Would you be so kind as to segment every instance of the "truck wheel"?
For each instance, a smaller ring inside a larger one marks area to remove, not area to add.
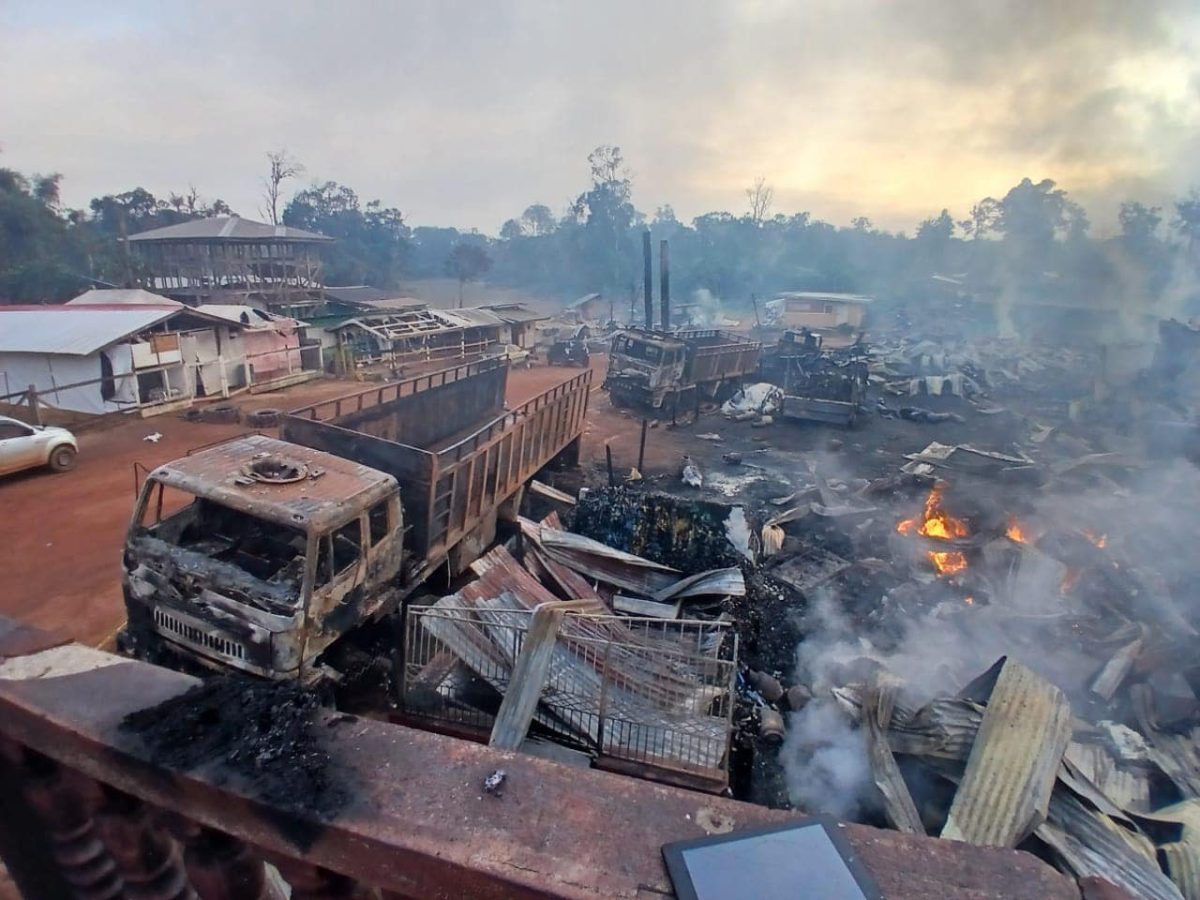
[[[77,453],[75,449],[69,446],[60,446],[51,453],[49,460],[49,465],[51,469],[57,472],[64,472],[73,469],[75,465]]]

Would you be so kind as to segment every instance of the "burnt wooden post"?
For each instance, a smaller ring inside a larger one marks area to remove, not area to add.
[[[42,426],[43,424],[36,385],[30,384],[26,394],[30,408],[34,425]]]
[[[643,417],[641,421],[640,439],[639,446],[638,461],[637,465],[639,472],[644,472],[644,459],[647,439],[648,423],[647,419]]]
[[[611,487],[615,486],[615,479],[613,465],[611,445],[606,443],[605,447],[607,468],[608,480],[609,486]]]

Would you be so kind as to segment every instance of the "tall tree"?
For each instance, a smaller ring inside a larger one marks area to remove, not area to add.
[[[1162,220],[1161,207],[1148,207],[1137,201],[1128,201],[1121,203],[1118,216],[1122,237],[1128,244],[1135,246],[1144,246],[1155,240],[1157,230]]]
[[[557,224],[552,211],[546,206],[542,204],[533,204],[526,208],[521,216],[520,223],[524,231],[535,237],[551,234],[555,229]]]
[[[1172,224],[1186,242],[1189,253],[1193,252],[1200,243],[1200,190],[1192,189],[1188,196],[1175,202],[1176,216]]]
[[[492,260],[483,247],[476,243],[464,243],[455,244],[445,264],[446,274],[456,278],[459,284],[459,309],[463,306],[465,282],[478,280],[491,268]]]
[[[759,225],[766,219],[774,198],[774,188],[767,184],[764,176],[759,176],[750,188],[745,191],[750,207],[750,218],[755,225]]]
[[[579,246],[584,269],[597,287],[625,290],[632,283],[635,267],[633,242],[630,237],[630,231],[638,217],[631,201],[632,183],[620,147],[602,144],[587,157],[592,181],[590,189],[576,198],[573,207],[576,220],[583,223]]]
[[[269,163],[268,175],[263,179],[264,191],[263,197],[265,206],[261,213],[273,224],[279,224],[279,205],[281,194],[281,186],[284,181],[298,177],[305,171],[305,167],[297,160],[290,156],[286,149],[266,153]]]
[[[362,206],[356,192],[347,186],[328,180],[297,193],[284,210],[281,221],[286,225],[301,228],[336,238],[338,242],[327,250],[326,279],[331,284],[368,284],[383,288],[397,287],[409,247],[410,232],[399,209],[383,207],[380,201],[374,200]]]
[[[60,175],[36,176],[29,180],[13,170],[0,168],[0,302],[38,302],[64,299],[79,291],[85,282],[80,276],[85,270],[83,255],[66,219],[59,215],[58,187]]]

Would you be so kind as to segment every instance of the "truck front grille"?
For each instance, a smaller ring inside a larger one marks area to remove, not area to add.
[[[204,631],[188,624],[159,608],[154,608],[154,619],[157,627],[161,630],[167,632],[192,645],[214,651],[228,657],[241,660],[245,660],[245,647],[239,643]]]

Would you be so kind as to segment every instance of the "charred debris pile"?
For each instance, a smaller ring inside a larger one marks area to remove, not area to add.
[[[231,778],[266,804],[305,817],[312,814],[333,816],[353,794],[343,767],[331,764],[325,725],[338,722],[323,711],[322,694],[300,684],[259,681],[236,676],[216,676],[156,706],[130,714],[122,724],[122,731],[145,744],[164,767],[186,771],[206,770],[221,778]]]
[[[1188,357],[1164,364],[1162,355],[1121,345],[1080,349],[1032,347],[1015,343],[895,339],[838,353],[790,348],[775,384],[749,385],[720,412],[710,409],[690,425],[699,439],[672,482],[671,493],[742,503],[754,527],[754,561],[745,565],[747,584],[772,584],[780,600],[756,609],[754,591],[724,604],[744,648],[737,688],[750,771],[734,773],[734,790],[746,798],[949,839],[1028,849],[1077,877],[1097,876],[1139,897],[1200,897],[1200,607],[1191,539],[1200,524],[1200,474],[1191,460],[1197,418]],[[853,419],[805,415],[807,427],[781,421],[802,384],[813,399],[846,401],[846,383],[862,389]],[[774,627],[797,640],[779,647],[768,639]]]

